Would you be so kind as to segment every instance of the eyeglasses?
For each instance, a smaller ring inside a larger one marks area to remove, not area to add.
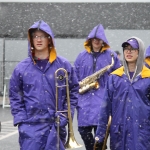
[[[38,40],[40,37],[40,40],[45,40],[43,39],[49,38],[50,40],[50,36],[41,35],[41,36],[34,35],[33,38],[34,40]]]
[[[122,50],[124,50],[124,52],[132,52],[133,53],[137,51],[139,49],[130,48],[126,47]]]

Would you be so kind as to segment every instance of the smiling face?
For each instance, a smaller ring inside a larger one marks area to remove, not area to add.
[[[123,48],[123,49],[125,60],[129,63],[136,63],[138,56],[139,50],[138,49],[134,49],[130,46],[132,45],[129,45]]]
[[[51,37],[44,32],[40,30],[36,30],[32,35],[32,39],[35,52],[38,51],[48,51],[49,47],[50,42],[51,44],[50,38]]]

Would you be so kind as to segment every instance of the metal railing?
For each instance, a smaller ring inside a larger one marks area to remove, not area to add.
[[[10,78],[13,71],[15,67],[18,63],[20,61],[4,61],[6,62],[0,61],[0,71],[1,69],[0,74],[0,93],[1,97],[3,94],[4,84],[6,84],[6,79],[9,79]]]

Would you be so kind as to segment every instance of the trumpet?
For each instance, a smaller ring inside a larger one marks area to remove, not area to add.
[[[107,71],[112,67],[113,67],[114,63],[114,57],[113,53],[111,54],[112,60],[112,61],[110,65],[108,65],[105,67],[101,69],[93,74],[89,76],[88,76],[81,81],[79,83],[80,88],[79,89],[79,93],[82,94],[89,90],[93,88],[98,89],[100,86],[97,80]]]
[[[56,112],[67,112],[68,116],[68,138],[66,144],[65,142],[65,147],[66,149],[70,149],[82,147],[82,145],[78,144],[75,138],[73,128],[72,121],[71,112],[70,103],[69,88],[68,79],[68,75],[67,71],[63,68],[60,68],[55,71],[55,76],[56,92]],[[62,88],[60,87],[66,87],[67,100],[68,110],[66,111],[59,111],[58,108],[58,88]],[[57,125],[57,150],[61,150],[59,148],[59,118],[60,120],[59,115],[56,119]],[[64,85],[60,85],[59,87],[58,83],[58,79],[60,80],[66,79],[65,82],[66,80],[66,84]],[[64,72],[65,75],[64,76],[60,75],[58,77],[58,72]]]

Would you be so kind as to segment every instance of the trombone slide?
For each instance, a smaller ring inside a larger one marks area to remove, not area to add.
[[[60,68],[56,70],[55,73],[55,77],[56,93],[56,112],[62,112],[57,109],[59,109],[58,106],[59,106],[58,103],[58,88],[60,88],[65,87],[66,89],[67,104],[68,108],[67,112],[68,116],[68,121],[69,119],[68,126],[68,137],[67,141],[65,145],[66,150],[67,149],[69,148],[69,149],[82,147],[82,145],[78,144],[76,140],[75,139],[73,129],[71,114],[70,101],[69,88],[68,79],[68,75],[67,71],[63,68]],[[57,129],[57,137],[58,135],[57,139],[58,137],[57,142],[58,142],[57,145],[57,149],[59,150],[59,123],[60,119],[58,116],[57,121],[58,124]],[[61,78],[62,80],[65,79],[65,85],[60,85],[59,87],[58,83],[58,79],[60,79],[61,76]],[[64,72],[65,76],[64,74],[64,78],[63,77],[62,75],[60,76],[58,77],[58,72],[60,71]]]

